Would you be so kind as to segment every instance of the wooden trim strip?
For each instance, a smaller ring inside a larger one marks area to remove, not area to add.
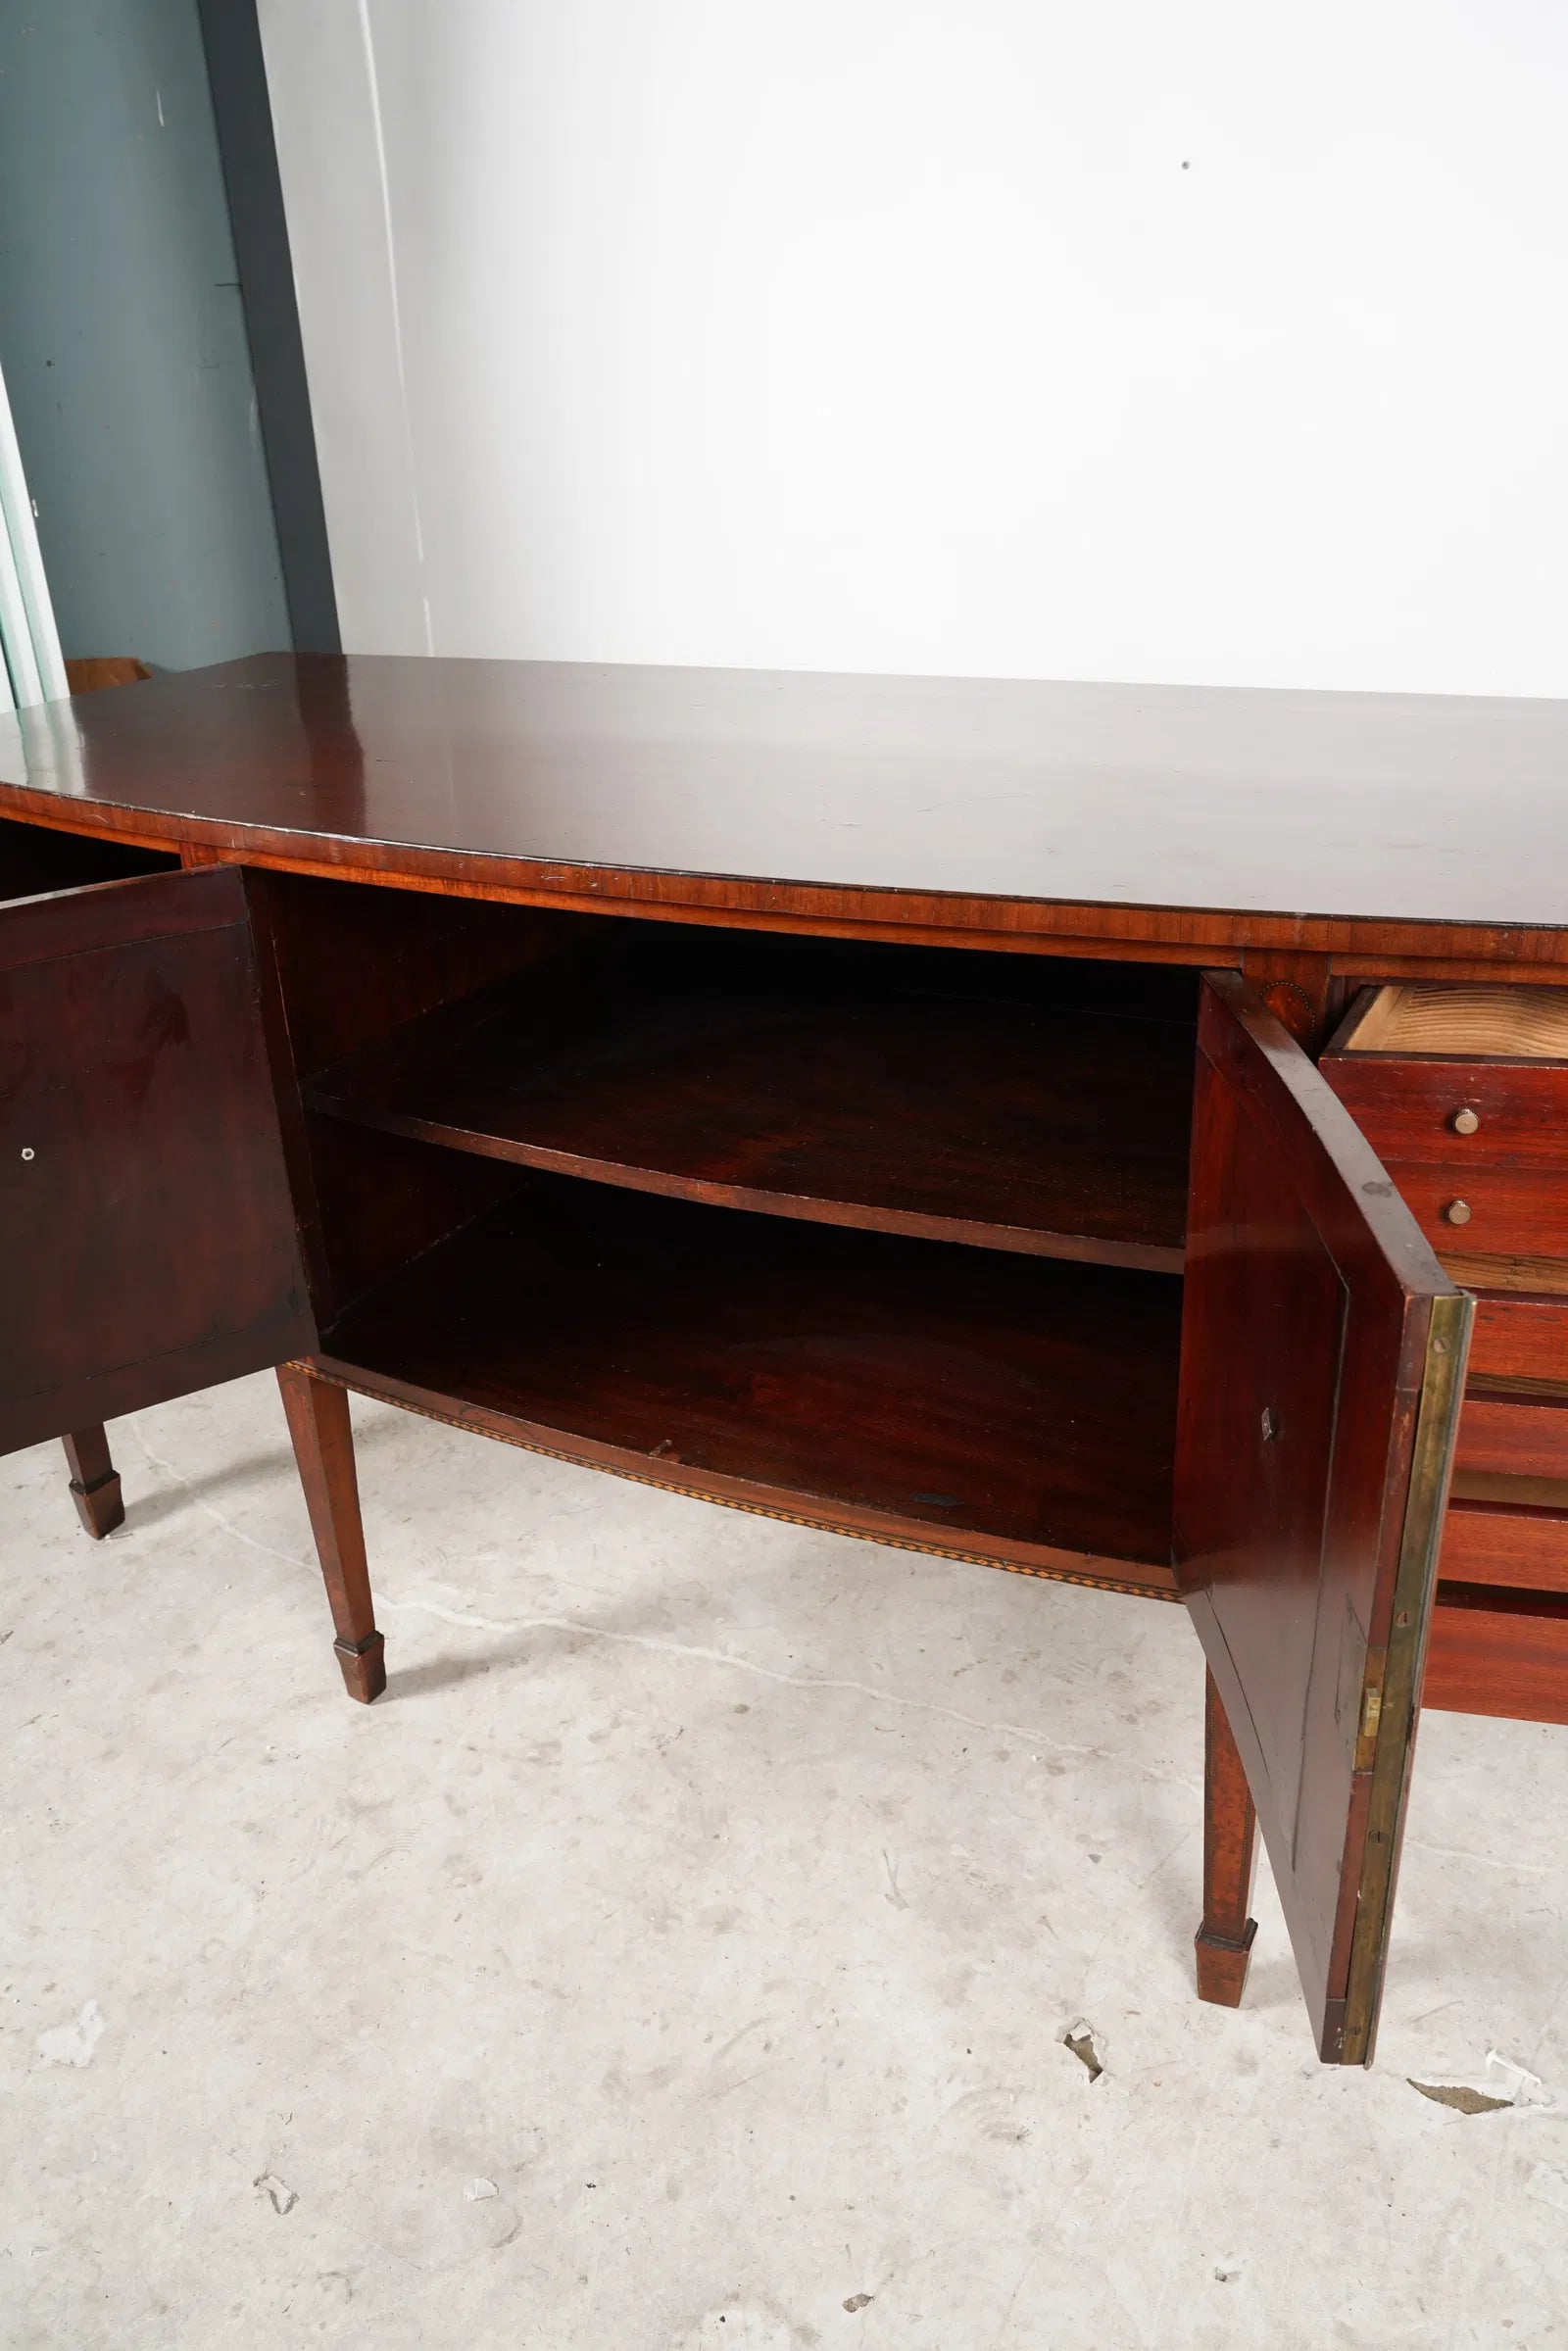
[[[894,1548],[1030,1577],[1177,1603],[1180,1597],[1175,1589],[1092,1573],[1081,1567],[1018,1561],[984,1551],[929,1543],[847,1521],[828,1512],[790,1511],[779,1506],[749,1500],[711,1487],[662,1477],[586,1453],[547,1445],[473,1414],[442,1411],[324,1357],[297,1363],[294,1367],[344,1389],[393,1405],[438,1423],[507,1444],[518,1449],[613,1475],[629,1482],[786,1523],[851,1537]]]

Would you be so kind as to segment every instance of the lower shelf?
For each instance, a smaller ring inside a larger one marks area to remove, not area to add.
[[[1171,1492],[1182,1285],[1169,1277],[753,1216],[541,1175],[514,1198],[416,1261],[340,1318],[323,1340],[322,1368],[353,1386],[653,1483],[928,1548],[1170,1594]]]

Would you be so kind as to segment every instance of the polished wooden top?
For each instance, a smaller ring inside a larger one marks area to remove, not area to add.
[[[1568,702],[1319,692],[1012,682],[431,659],[266,655],[0,718],[0,808],[81,823],[270,854],[273,861],[325,863],[670,898],[657,875],[1018,902],[1477,926],[1568,926]]]

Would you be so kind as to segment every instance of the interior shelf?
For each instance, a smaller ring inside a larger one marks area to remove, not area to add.
[[[627,968],[526,971],[398,1031],[390,1042],[316,1077],[307,1093],[314,1110],[522,1164],[726,1206],[1017,1251],[1175,1272],[1183,1261],[1194,1047],[1189,974],[1170,974],[1152,1006],[1115,970],[1091,964],[1065,973],[1028,957],[917,955],[921,985],[887,986],[887,951],[809,941],[732,940],[706,933],[697,944],[660,939]]]
[[[359,1386],[451,1415],[455,1408],[543,1447],[702,1493],[929,1545],[1049,1567],[1114,1560],[1136,1585],[1167,1592],[1181,1283],[1171,1278],[752,1216],[538,1174],[501,1205],[408,1266],[340,1317],[323,1340],[324,1364]]]

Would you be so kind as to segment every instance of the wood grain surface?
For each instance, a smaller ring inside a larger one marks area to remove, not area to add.
[[[311,1106],[345,1119],[514,1161],[719,1204],[1052,1255],[1178,1272],[1183,1262],[1195,1030],[1187,975],[1164,973],[1165,1017],[1154,1017],[1119,966],[1068,966],[1069,989],[1039,959],[980,957],[724,935],[659,925],[655,950],[563,975],[544,964],[399,1031],[380,1046],[324,1073],[308,1089]],[[648,926],[603,924],[607,937],[631,929],[646,951]]]
[[[487,1410],[546,1448],[667,1483],[1026,1564],[1120,1562],[1110,1574],[1169,1592],[1171,1457],[1182,1289],[1176,1279],[753,1216],[552,1176],[529,1175],[514,1197],[408,1266],[344,1313],[322,1339],[322,1363],[351,1382],[443,1410]]]
[[[218,869],[204,874],[170,872],[24,901],[0,914],[0,1085],[5,1146],[0,1154],[0,1224],[6,1235],[5,1280],[0,1281],[0,1450],[73,1431],[309,1350],[314,1341],[263,1026],[243,875]]]
[[[1487,1585],[1441,1585],[1432,1626],[1423,1692],[1425,1706],[1529,1721],[1568,1723],[1568,1595],[1514,1593]]]
[[[1407,958],[1509,966],[1514,980],[1568,967],[1559,875],[1568,846],[1568,704],[1469,698],[826,675],[382,657],[264,656],[0,719],[0,807],[54,822],[308,869],[400,876],[455,891],[534,893],[569,904],[702,908],[712,918],[855,925],[894,933],[1144,944],[1198,962],[1250,946],[1338,955],[1376,976],[1400,977]]]
[[[1470,1059],[1487,1056],[1568,1059],[1568,990],[1499,985],[1481,987],[1406,983],[1377,990],[1347,1037],[1343,1050],[1360,1053],[1435,1055]]]

